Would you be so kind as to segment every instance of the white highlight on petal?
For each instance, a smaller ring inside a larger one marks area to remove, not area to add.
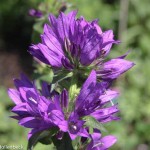
[[[36,104],[37,104],[37,101],[31,97],[30,96],[29,100]]]
[[[73,125],[72,124],[72,128],[75,130],[77,130],[77,126]]]
[[[114,104],[111,99],[110,101],[112,105],[113,107],[114,105]]]
[[[102,142],[98,142],[100,143],[95,144],[92,148],[100,146],[100,147],[104,145],[104,143]]]
[[[51,114],[51,112],[49,112],[48,115],[49,117]]]

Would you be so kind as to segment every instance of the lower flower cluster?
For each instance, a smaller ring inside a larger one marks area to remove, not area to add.
[[[108,89],[108,86],[102,82],[98,84],[96,77],[96,73],[93,69],[92,71],[87,79],[84,83],[78,95],[71,101],[69,97],[69,92],[65,89],[60,93],[59,93],[51,88],[51,85],[43,81],[41,90],[38,90],[34,82],[29,81],[29,80],[26,76],[22,74],[20,79],[15,79],[14,82],[16,89],[9,89],[8,94],[15,104],[14,108],[11,111],[17,115],[11,117],[18,120],[20,125],[31,129],[28,135],[29,140],[35,135],[40,132],[55,130],[53,134],[51,134],[50,139],[54,137],[58,140],[63,140],[64,134],[68,134],[71,141],[80,138],[80,146],[84,144],[84,149],[89,150],[105,150],[112,146],[117,140],[115,136],[109,135],[102,137],[102,126],[106,123],[120,118],[115,115],[118,111],[117,104],[113,104],[112,100],[118,96],[118,92]]]

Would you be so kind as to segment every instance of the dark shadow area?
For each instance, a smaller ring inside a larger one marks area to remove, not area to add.
[[[17,77],[19,76],[20,72],[24,72],[26,74],[30,76],[32,72],[33,68],[32,67],[32,58],[28,52],[27,51],[28,48],[31,42],[31,38],[33,21],[28,15],[28,11],[31,7],[29,2],[21,0],[14,0],[13,2],[9,0],[1,0],[0,5],[0,57],[0,84],[8,87],[12,85],[12,78]]]

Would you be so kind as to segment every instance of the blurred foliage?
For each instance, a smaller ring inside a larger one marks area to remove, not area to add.
[[[150,17],[149,0],[139,1],[141,0],[131,0],[129,3],[127,31],[121,33],[123,37],[121,45],[114,46],[109,57],[116,57],[125,53],[129,49],[131,49],[131,52],[127,58],[132,61],[135,62],[136,66],[123,76],[119,80],[114,86],[120,91],[121,95],[118,100],[120,109],[121,121],[112,123],[105,125],[110,134],[114,134],[118,137],[118,141],[116,145],[111,150],[147,150],[150,148],[150,103],[149,99],[150,95],[150,78],[149,80],[150,68],[149,66],[150,62],[150,52],[149,48],[150,36]],[[45,13],[45,17],[42,22],[40,19],[35,19],[26,15],[25,21],[29,20],[33,20],[35,21],[34,28],[34,36],[33,41],[39,41],[39,33],[43,32],[38,28],[42,27],[49,12],[53,13],[57,15],[62,5],[63,7],[67,2],[68,12],[71,8],[70,7],[78,9],[78,16],[82,15],[88,20],[92,20],[99,17],[99,23],[103,30],[110,29],[114,30],[116,40],[118,37],[119,15],[120,9],[120,0],[95,0],[91,2],[91,0],[73,1],[69,0],[64,1],[58,0],[59,5],[54,5],[57,7],[53,7],[54,0],[33,0],[29,1],[17,0],[0,0],[0,20],[5,17],[5,22],[0,22],[0,33],[4,37],[0,37],[0,45],[5,37],[10,38],[2,33],[8,30],[14,32],[13,27],[7,21],[8,16],[13,16],[12,21],[16,18],[21,17],[20,14],[27,13],[30,8],[39,9]],[[26,139],[27,131],[21,127],[16,124],[18,123],[14,120],[9,118],[10,114],[10,109],[12,106],[12,104],[8,98],[4,88],[0,88],[0,114],[1,118],[0,129],[0,143],[1,145],[5,144],[9,145],[14,144],[21,144],[26,148],[27,141]],[[41,76],[42,72],[43,73],[48,76],[47,68],[38,66],[36,71],[35,78],[39,77],[43,80],[48,79],[47,76]],[[50,149],[49,147],[39,144],[38,144],[34,150],[43,149]],[[24,37],[26,34],[26,30],[24,30],[23,35]],[[146,147],[142,149],[141,145]],[[21,6],[22,10],[18,8]],[[22,24],[23,27],[23,21]]]

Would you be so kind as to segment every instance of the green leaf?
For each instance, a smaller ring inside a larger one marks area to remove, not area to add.
[[[52,135],[51,134],[53,133],[47,132],[43,133],[40,135],[40,137],[38,141],[43,144],[47,145],[52,143],[51,137]]]
[[[51,138],[55,133],[56,135],[57,130],[58,129],[54,128],[50,130],[40,131],[36,133],[32,136],[28,142],[27,150],[33,150],[34,146],[39,142],[41,142],[43,144],[47,144],[45,145],[50,144],[51,144],[52,141]]]
[[[49,82],[52,82],[53,78],[54,75],[52,70],[50,69],[46,70],[47,72],[44,73],[44,75],[42,75],[38,78],[41,80]],[[46,67],[46,69],[47,69],[47,68]]]
[[[43,22],[38,22],[34,24],[33,29],[37,32],[41,34],[43,31]]]
[[[34,146],[37,144],[39,137],[42,132],[43,131],[39,132],[38,132],[33,135],[29,140],[28,143],[27,150],[33,150]]]
[[[69,90],[69,94],[70,100],[74,100],[74,98],[78,95],[79,91],[79,89],[77,87],[77,80],[75,76],[73,76],[71,80],[71,84]]]
[[[81,137],[77,136],[79,137],[76,137],[72,142],[72,146],[73,144],[74,149],[77,149],[77,147],[80,147],[78,146],[84,143],[81,143]]]
[[[55,76],[54,75],[53,82],[54,83],[58,82],[56,83],[58,83],[68,78],[72,77],[73,73],[71,72],[67,73],[69,72],[63,72],[63,71],[57,74],[59,75]]]
[[[84,124],[90,128],[90,132],[93,132],[93,129],[97,129],[104,132],[108,132],[107,131],[101,123],[97,121],[94,117],[90,116],[85,116],[87,117],[82,118],[87,122]]]

